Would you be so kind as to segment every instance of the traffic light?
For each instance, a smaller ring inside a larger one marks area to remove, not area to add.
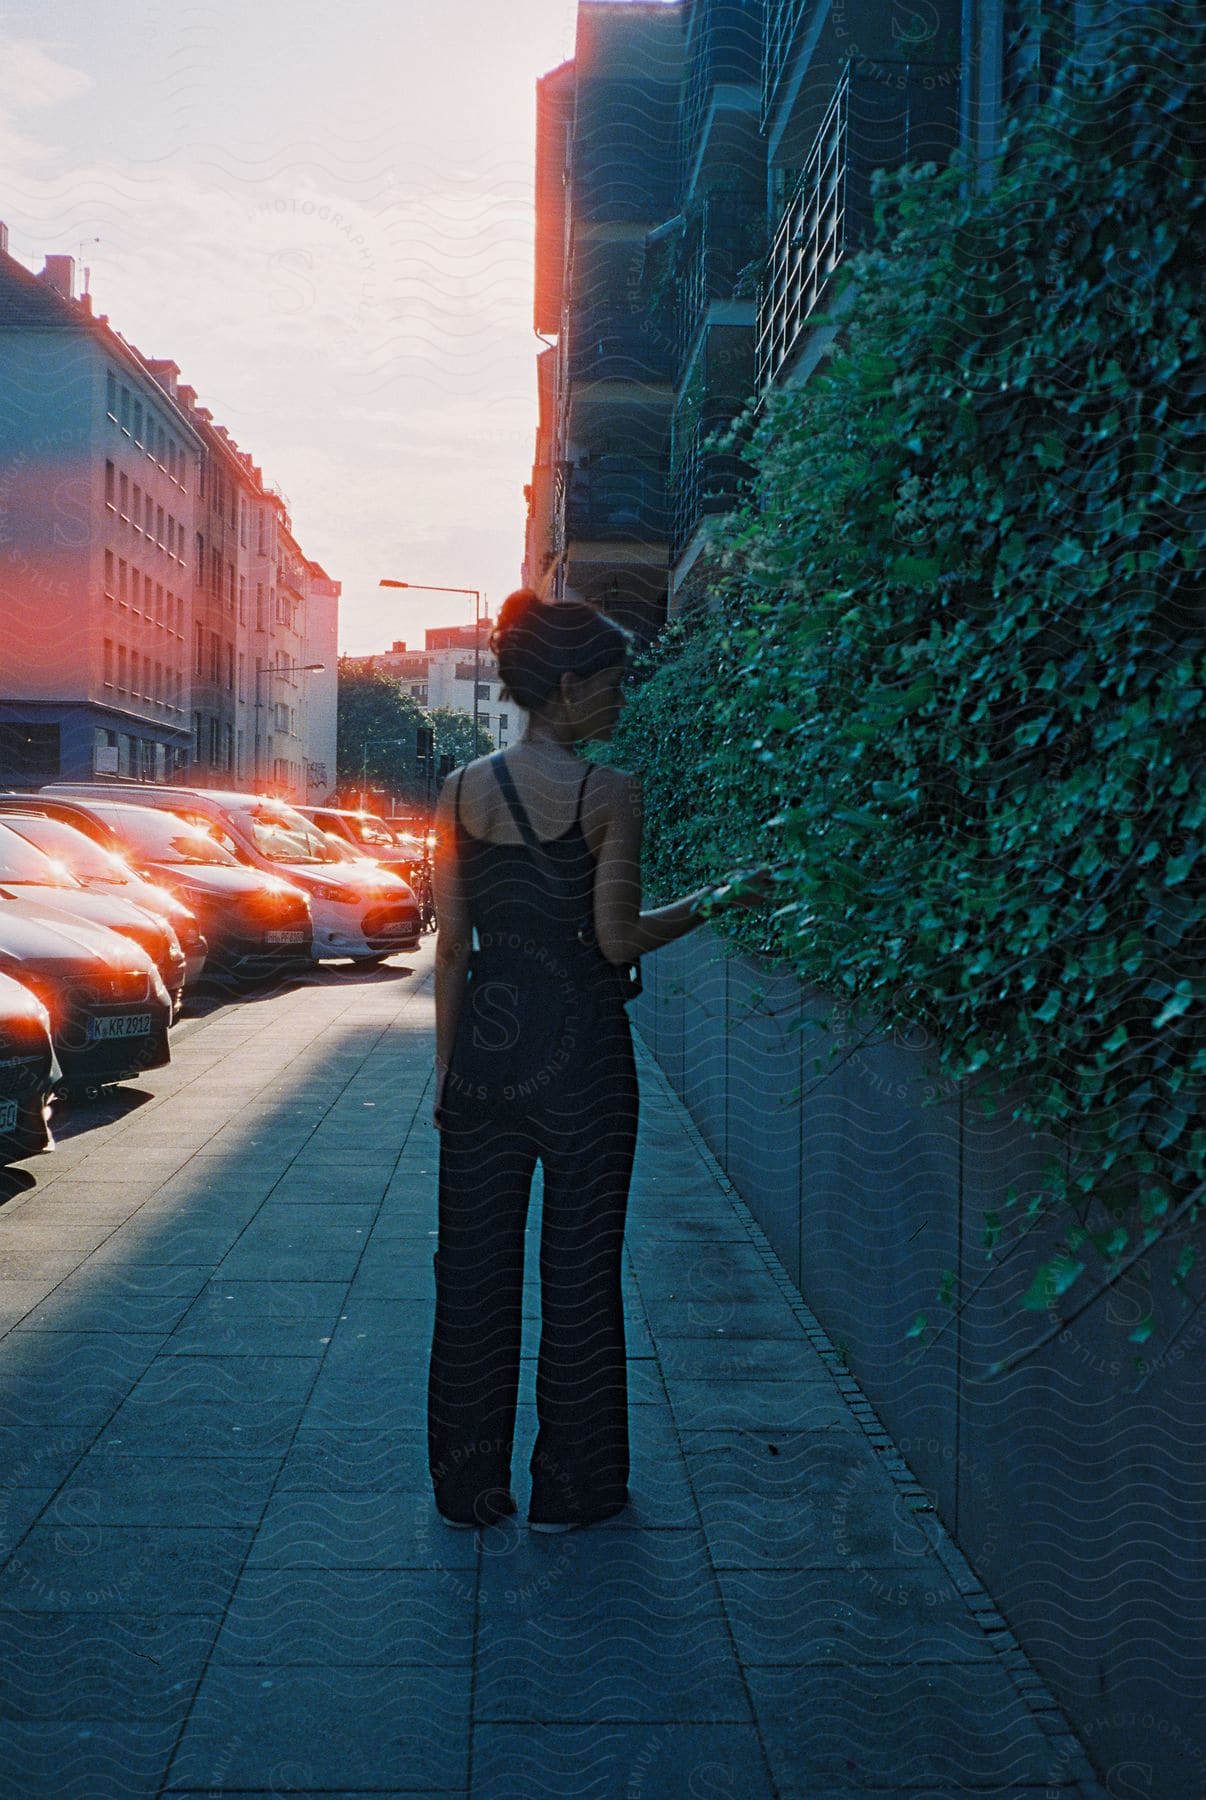
[[[434,754],[434,732],[432,727],[422,725],[416,729],[416,759],[420,778],[426,778],[433,768]]]
[[[455,764],[455,755],[450,752],[443,752],[440,757],[438,774],[441,781],[445,780],[453,771]]]

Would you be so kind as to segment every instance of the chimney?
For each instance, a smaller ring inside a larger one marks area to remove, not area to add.
[[[404,641],[394,641],[392,645],[392,653],[397,654],[404,654],[406,651],[406,645]]]
[[[189,414],[193,411],[197,397],[195,389],[185,383],[177,386],[176,399],[182,410]]]
[[[75,274],[75,258],[63,255],[48,255],[39,278],[67,300],[74,300]]]
[[[8,255],[8,228],[6,223],[0,220],[0,253]]]

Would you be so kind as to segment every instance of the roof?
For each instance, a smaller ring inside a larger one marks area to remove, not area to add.
[[[75,303],[67,300],[45,281],[36,276],[7,252],[0,252],[0,326],[46,329],[78,329],[90,322],[89,315]]]

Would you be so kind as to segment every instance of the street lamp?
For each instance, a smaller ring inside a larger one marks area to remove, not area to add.
[[[283,665],[272,664],[265,666],[257,666],[255,674],[255,778],[257,789],[262,787],[263,775],[262,766],[262,738],[260,726],[261,698],[261,679],[266,675],[282,676],[300,672],[323,672],[327,666],[321,663],[303,664],[294,663]]]
[[[379,587],[398,589],[411,589],[472,595],[475,601],[474,682],[473,713],[473,756],[478,755],[478,691],[480,683],[480,611],[481,591],[462,587],[449,587],[432,584],[418,584],[390,579],[380,579]]]

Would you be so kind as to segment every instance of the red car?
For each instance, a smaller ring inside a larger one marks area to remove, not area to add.
[[[117,932],[59,916],[50,924],[46,910],[14,900],[0,904],[0,972],[13,977],[37,996],[49,1015],[54,1048],[67,1090],[89,1089],[127,1079],[170,1062],[169,1029],[172,1013],[171,998],[150,956]]]
[[[49,1123],[51,1097],[63,1074],[54,1051],[49,1012],[33,991],[9,975],[0,973],[0,1168],[53,1147]]]

